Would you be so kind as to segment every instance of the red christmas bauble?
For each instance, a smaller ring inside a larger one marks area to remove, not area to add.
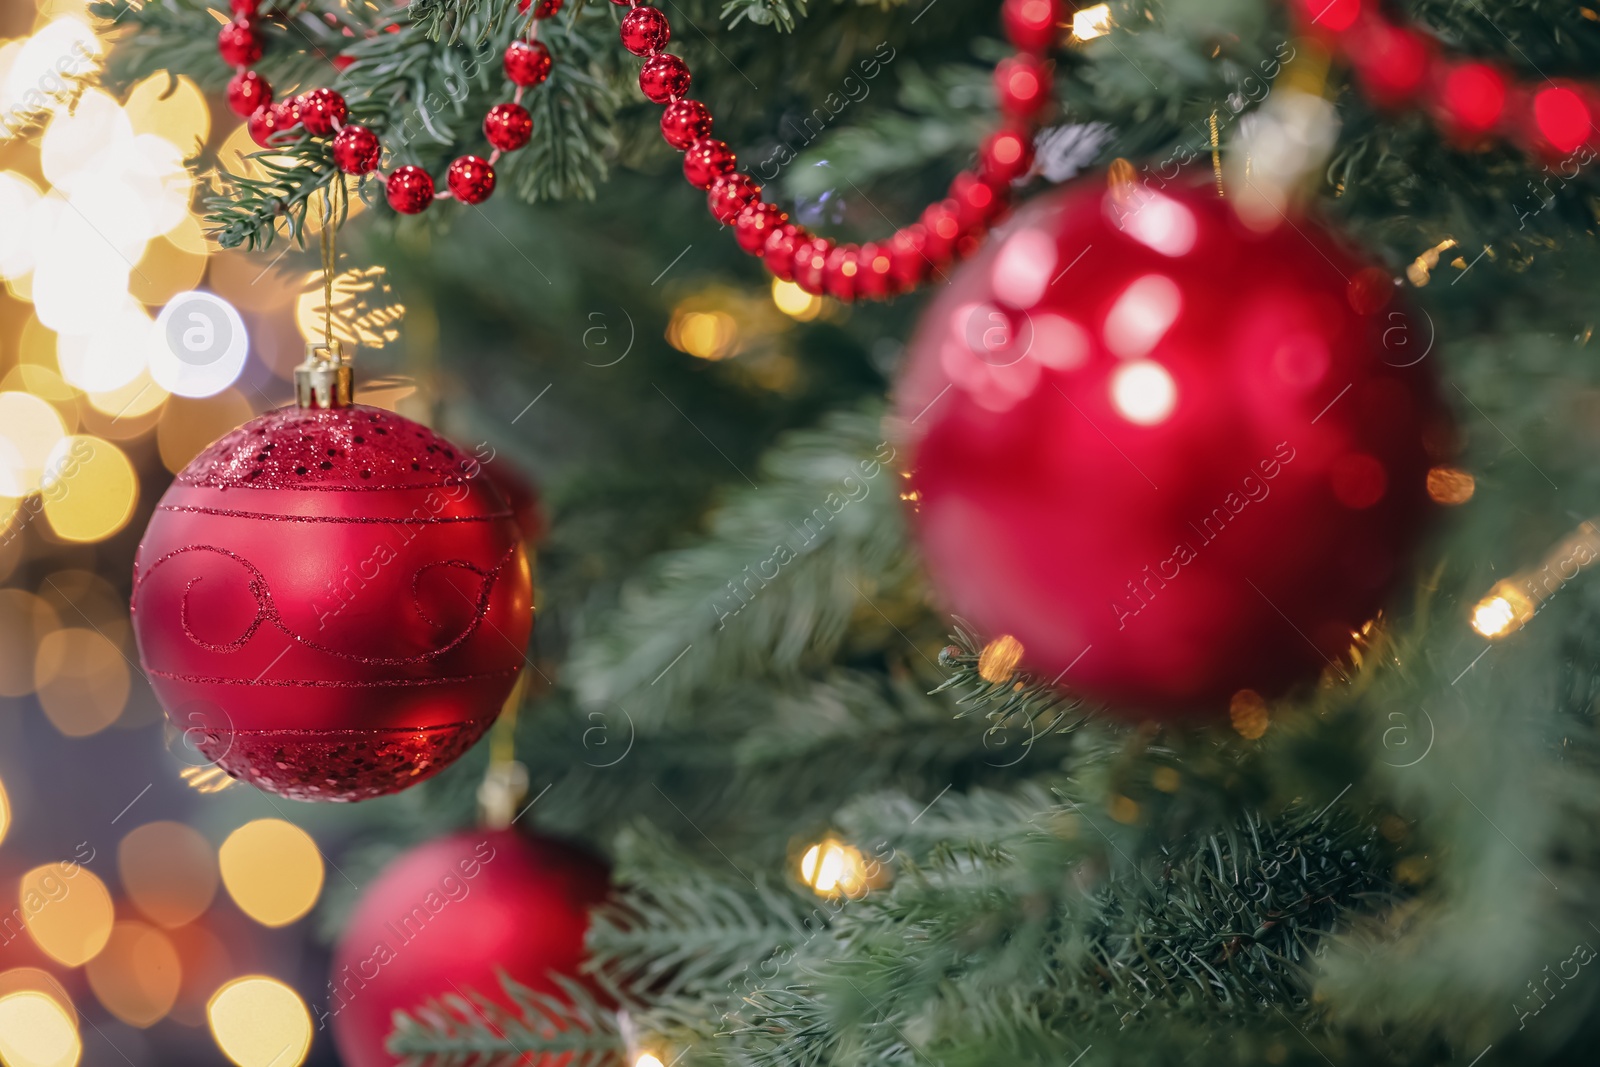
[[[452,194],[461,202],[472,205],[480,204],[487,200],[494,190],[496,182],[495,171],[488,161],[473,155],[466,155],[453,160],[447,172],[447,181]]]
[[[698,100],[684,99],[671,102],[664,107],[660,123],[664,138],[674,147],[680,150],[686,150],[697,140],[708,135],[712,127],[712,117],[707,107]]]
[[[708,190],[708,206],[712,215],[720,222],[730,225],[745,207],[760,197],[761,187],[746,173],[727,173],[716,178]]]
[[[735,218],[734,225],[736,238],[741,248],[751,255],[760,255],[766,241],[772,230],[788,221],[788,214],[776,205],[760,201],[748,202]]]
[[[340,93],[325,87],[318,87],[300,96],[301,120],[307,131],[316,136],[325,136],[333,132],[344,123],[348,113],[346,101]]]
[[[180,473],[155,510],[136,557],[132,615],[146,673],[168,715],[202,753],[236,778],[294,799],[354,800],[398,791],[439,771],[472,745],[495,719],[519,672],[533,619],[529,563],[512,514],[473,459],[425,427],[384,410],[359,405],[335,410],[280,409],[260,416],[212,444]]]
[[[685,152],[683,162],[683,173],[690,184],[702,189],[709,189],[718,177],[733,171],[736,162],[735,155],[725,142],[713,138],[705,137],[694,142]]]
[[[226,99],[231,110],[241,117],[248,118],[259,108],[272,103],[273,92],[269,83],[254,70],[240,70],[230,79],[226,91]]]
[[[991,637],[1008,633],[1022,643],[1026,663],[1046,679],[1135,711],[1204,712],[1245,688],[1273,696],[1339,658],[1402,573],[1430,507],[1425,488],[1430,446],[1448,441],[1449,425],[1425,356],[1433,330],[1395,304],[1391,278],[1357,260],[1309,218],[1262,233],[1249,230],[1210,192],[1176,188],[1117,193],[1091,181],[1032,202],[965,265],[925,314],[897,392],[898,411],[912,431],[915,522],[930,573],[950,608]]]
[[[526,145],[531,137],[533,126],[531,115],[526,109],[516,103],[500,103],[490,108],[484,122],[484,134],[491,145],[504,152],[514,151]]]
[[[688,67],[680,57],[669,53],[659,53],[648,58],[641,67],[639,78],[640,87],[647,99],[657,104],[666,104],[682,97],[688,90],[692,79]]]
[[[504,53],[503,66],[508,79],[517,86],[526,88],[541,84],[548,78],[553,66],[553,59],[547,46],[541,40],[530,41],[519,39],[511,42]]]
[[[345,173],[359,175],[369,173],[377,169],[381,155],[381,147],[377,135],[367,127],[357,124],[351,124],[345,126],[334,139],[332,146],[333,159],[340,170]]]
[[[218,47],[220,55],[229,66],[237,68],[249,67],[259,61],[264,53],[264,43],[252,19],[240,18],[222,26],[218,34]]]
[[[461,832],[417,847],[391,863],[368,888],[351,915],[333,957],[327,1014],[338,1051],[345,1067],[393,1067],[401,1061],[384,1050],[397,1010],[414,1011],[432,1000],[475,993],[514,1011],[500,981],[500,973],[540,993],[561,995],[551,972],[579,981],[590,909],[606,898],[609,877],[605,865],[568,844],[506,831]]]
[[[249,116],[246,126],[250,137],[258,145],[264,148],[275,146],[275,142],[288,139],[279,135],[285,133],[287,128],[281,124],[282,114],[277,105],[266,103]]]
[[[653,55],[665,47],[671,37],[668,19],[659,9],[646,5],[634,6],[622,20],[619,32],[621,41],[627,50],[637,56]]]
[[[431,176],[422,168],[412,165],[406,165],[396,169],[389,177],[386,184],[386,200],[395,211],[405,214],[418,214],[430,205],[435,195],[435,184]]]

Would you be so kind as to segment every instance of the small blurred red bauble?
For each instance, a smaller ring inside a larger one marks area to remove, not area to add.
[[[989,636],[1019,639],[1027,663],[1044,678],[1135,712],[1204,712],[1246,688],[1271,696],[1338,659],[1393,588],[1424,525],[1429,444],[1449,439],[1430,364],[1431,326],[1398,306],[1390,276],[1359,261],[1309,218],[1254,233],[1214,193],[1177,188],[1111,190],[1091,180],[1030,204],[961,269],[923,318],[898,389],[898,411],[912,433],[915,520],[929,570],[949,607]]]
[[[172,721],[203,754],[237,778],[295,800],[355,800],[398,791],[439,771],[472,745],[495,719],[520,670],[533,619],[529,563],[510,511],[474,459],[421,425],[387,411],[358,405],[330,410],[283,408],[260,416],[217,441],[184,469],[158,504],[135,559],[133,619],[146,674]]]
[[[590,908],[603,901],[609,888],[605,865],[570,845],[507,831],[464,832],[429,842],[396,859],[366,891],[347,922],[333,959],[327,1010],[337,1048],[345,1067],[392,1067],[401,1061],[384,1050],[396,1011],[413,1012],[431,1000],[477,994],[514,1011],[500,982],[500,973],[537,992],[560,995],[551,972],[579,981]]]

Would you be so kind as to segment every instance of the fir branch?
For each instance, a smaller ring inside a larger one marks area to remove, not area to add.
[[[622,1063],[624,1047],[614,1013],[602,1006],[584,986],[562,975],[552,974],[549,979],[559,988],[559,996],[538,992],[522,986],[502,974],[501,985],[516,1010],[509,1010],[493,999],[468,991],[446,996],[411,1012],[397,1012],[395,1028],[386,1046],[389,1052],[403,1057],[405,1067],[460,1067],[524,1062],[526,1052],[563,1056],[570,1067],[613,1067]]]

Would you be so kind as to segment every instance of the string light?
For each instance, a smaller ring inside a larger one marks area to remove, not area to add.
[[[1114,25],[1109,4],[1102,3],[1080,9],[1074,13],[1072,21],[1072,37],[1075,42],[1084,42],[1109,34]]]
[[[1480,635],[1491,640],[1503,638],[1522,628],[1541,610],[1545,603],[1600,557],[1600,527],[1591,519],[1585,522],[1555,545],[1538,564],[1497,582],[1473,608],[1469,620],[1471,626]]]
[[[822,896],[859,896],[881,881],[869,868],[863,855],[858,849],[830,836],[811,846],[803,853],[799,866],[801,881]]]
[[[797,321],[806,322],[814,320],[822,312],[823,302],[820,296],[810,293],[793,282],[774,277],[771,288],[773,304],[782,312]]]
[[[978,663],[978,672],[985,681],[992,683],[1003,683],[1009,681],[1015,672],[1024,652],[1024,647],[1020,641],[1011,635],[1001,635],[988,643],[981,652]]]

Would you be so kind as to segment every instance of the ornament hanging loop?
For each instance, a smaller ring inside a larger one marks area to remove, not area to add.
[[[296,401],[299,407],[305,409],[336,409],[350,406],[353,402],[353,365],[343,351],[341,342],[335,339],[330,341],[307,343],[306,360],[295,368]]]

